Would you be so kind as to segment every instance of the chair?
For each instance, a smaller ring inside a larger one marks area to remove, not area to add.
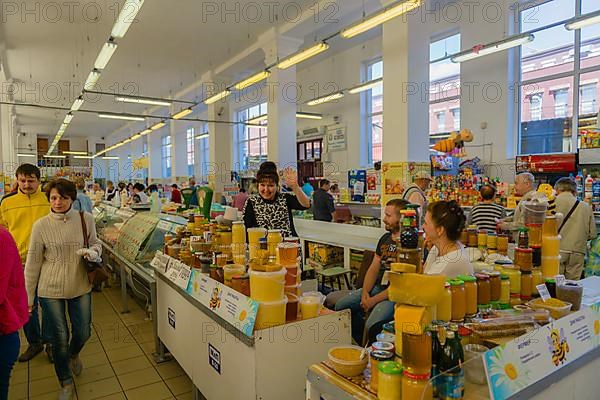
[[[355,289],[362,288],[364,281],[365,276],[370,265],[374,257],[374,252],[369,250],[365,250],[363,254],[363,260],[359,269],[356,281]],[[342,298],[351,292],[350,286],[347,282],[348,288],[344,290],[340,290],[330,293],[326,296],[325,305],[328,309],[334,309],[336,304],[338,300]],[[348,279],[346,274],[344,278]]]

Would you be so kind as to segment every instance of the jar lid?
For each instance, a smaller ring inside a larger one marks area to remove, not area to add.
[[[378,361],[387,361],[391,360],[395,357],[394,353],[390,352],[391,351],[377,350],[373,350],[370,354],[371,358]]]
[[[458,332],[459,336],[463,337],[468,336],[472,334],[472,331],[468,328],[461,325],[460,327],[459,325]]]
[[[380,363],[378,367],[379,371],[389,375],[398,375],[402,374],[403,370],[403,368],[398,362],[392,361],[385,361],[381,363]]]
[[[495,310],[497,310],[501,309],[501,302],[499,301],[491,301],[490,303],[490,307]]]
[[[515,248],[516,253],[517,252],[524,253],[532,253],[533,251],[533,249],[531,248],[522,248],[519,247]]]
[[[382,328],[383,330],[384,331],[392,333],[395,333],[395,321],[390,321],[392,322],[385,323]]]
[[[236,225],[244,225],[244,222],[242,221],[233,221],[233,223],[231,224]]]
[[[466,228],[469,230],[477,230],[477,225],[470,225]]]
[[[376,341],[378,342],[375,342],[371,345],[375,352],[376,351],[386,351],[390,352],[394,350],[395,347],[393,343],[380,341]]]
[[[487,235],[490,236],[496,236],[498,235],[494,232],[488,232]]]
[[[268,234],[273,233],[281,233],[281,230],[277,229],[273,229],[271,230],[267,230],[267,232]]]
[[[500,265],[513,265],[513,262],[509,260],[497,260],[496,259],[495,264]]]
[[[448,283],[452,286],[459,286],[464,285],[464,281],[459,279],[451,279]]]
[[[555,284],[556,282],[554,278],[546,278],[545,281],[545,283],[553,283]]]
[[[490,272],[485,272],[491,277],[499,277],[501,276],[501,272],[497,271],[488,271]]]
[[[490,279],[490,275],[487,273],[476,273],[475,276],[479,282],[479,280],[481,280],[485,281]]]
[[[525,227],[522,227],[517,229],[519,230],[517,231],[522,232],[528,232],[529,230],[529,229]]]
[[[507,274],[503,273],[501,273],[501,280],[509,280],[509,276]]]
[[[416,374],[410,373],[407,369],[403,374],[406,378],[414,380],[422,380],[420,381],[429,380],[430,378],[430,374]]]
[[[476,278],[470,275],[458,275],[458,277],[457,278],[465,282],[476,282]]]

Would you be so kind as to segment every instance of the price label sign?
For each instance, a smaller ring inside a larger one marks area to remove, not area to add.
[[[540,296],[544,302],[551,298],[550,294],[545,284],[540,284],[536,286],[536,288]]]
[[[564,275],[556,275],[555,277],[556,287],[563,285],[566,283],[566,279]]]

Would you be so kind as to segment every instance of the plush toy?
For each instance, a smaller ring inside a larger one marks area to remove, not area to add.
[[[462,129],[459,133],[455,132],[452,132],[449,138],[439,141],[434,145],[433,149],[442,152],[458,157],[462,157],[466,156],[464,149],[464,142],[470,142],[473,140],[473,136],[472,132],[468,129]]]

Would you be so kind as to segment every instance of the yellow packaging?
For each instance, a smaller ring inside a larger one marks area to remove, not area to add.
[[[439,303],[442,297],[444,290],[444,286],[446,278],[444,275],[427,275],[412,273],[389,273],[390,284],[388,292],[389,300],[401,304],[405,304],[419,306],[433,306]]]
[[[408,333],[416,335],[422,335],[426,327],[432,322],[432,316],[430,311],[428,311],[426,307],[413,306],[401,304],[396,306],[394,315],[396,331],[396,337],[400,333]]]
[[[282,300],[271,302],[260,302],[259,305],[254,328],[255,330],[259,330],[285,324],[286,320],[286,307],[288,299],[285,296]]]
[[[284,296],[284,287],[286,270],[281,270],[273,272],[266,272],[250,270],[249,274],[250,278],[250,288],[251,298],[260,302],[272,302],[279,301],[286,296]]]

